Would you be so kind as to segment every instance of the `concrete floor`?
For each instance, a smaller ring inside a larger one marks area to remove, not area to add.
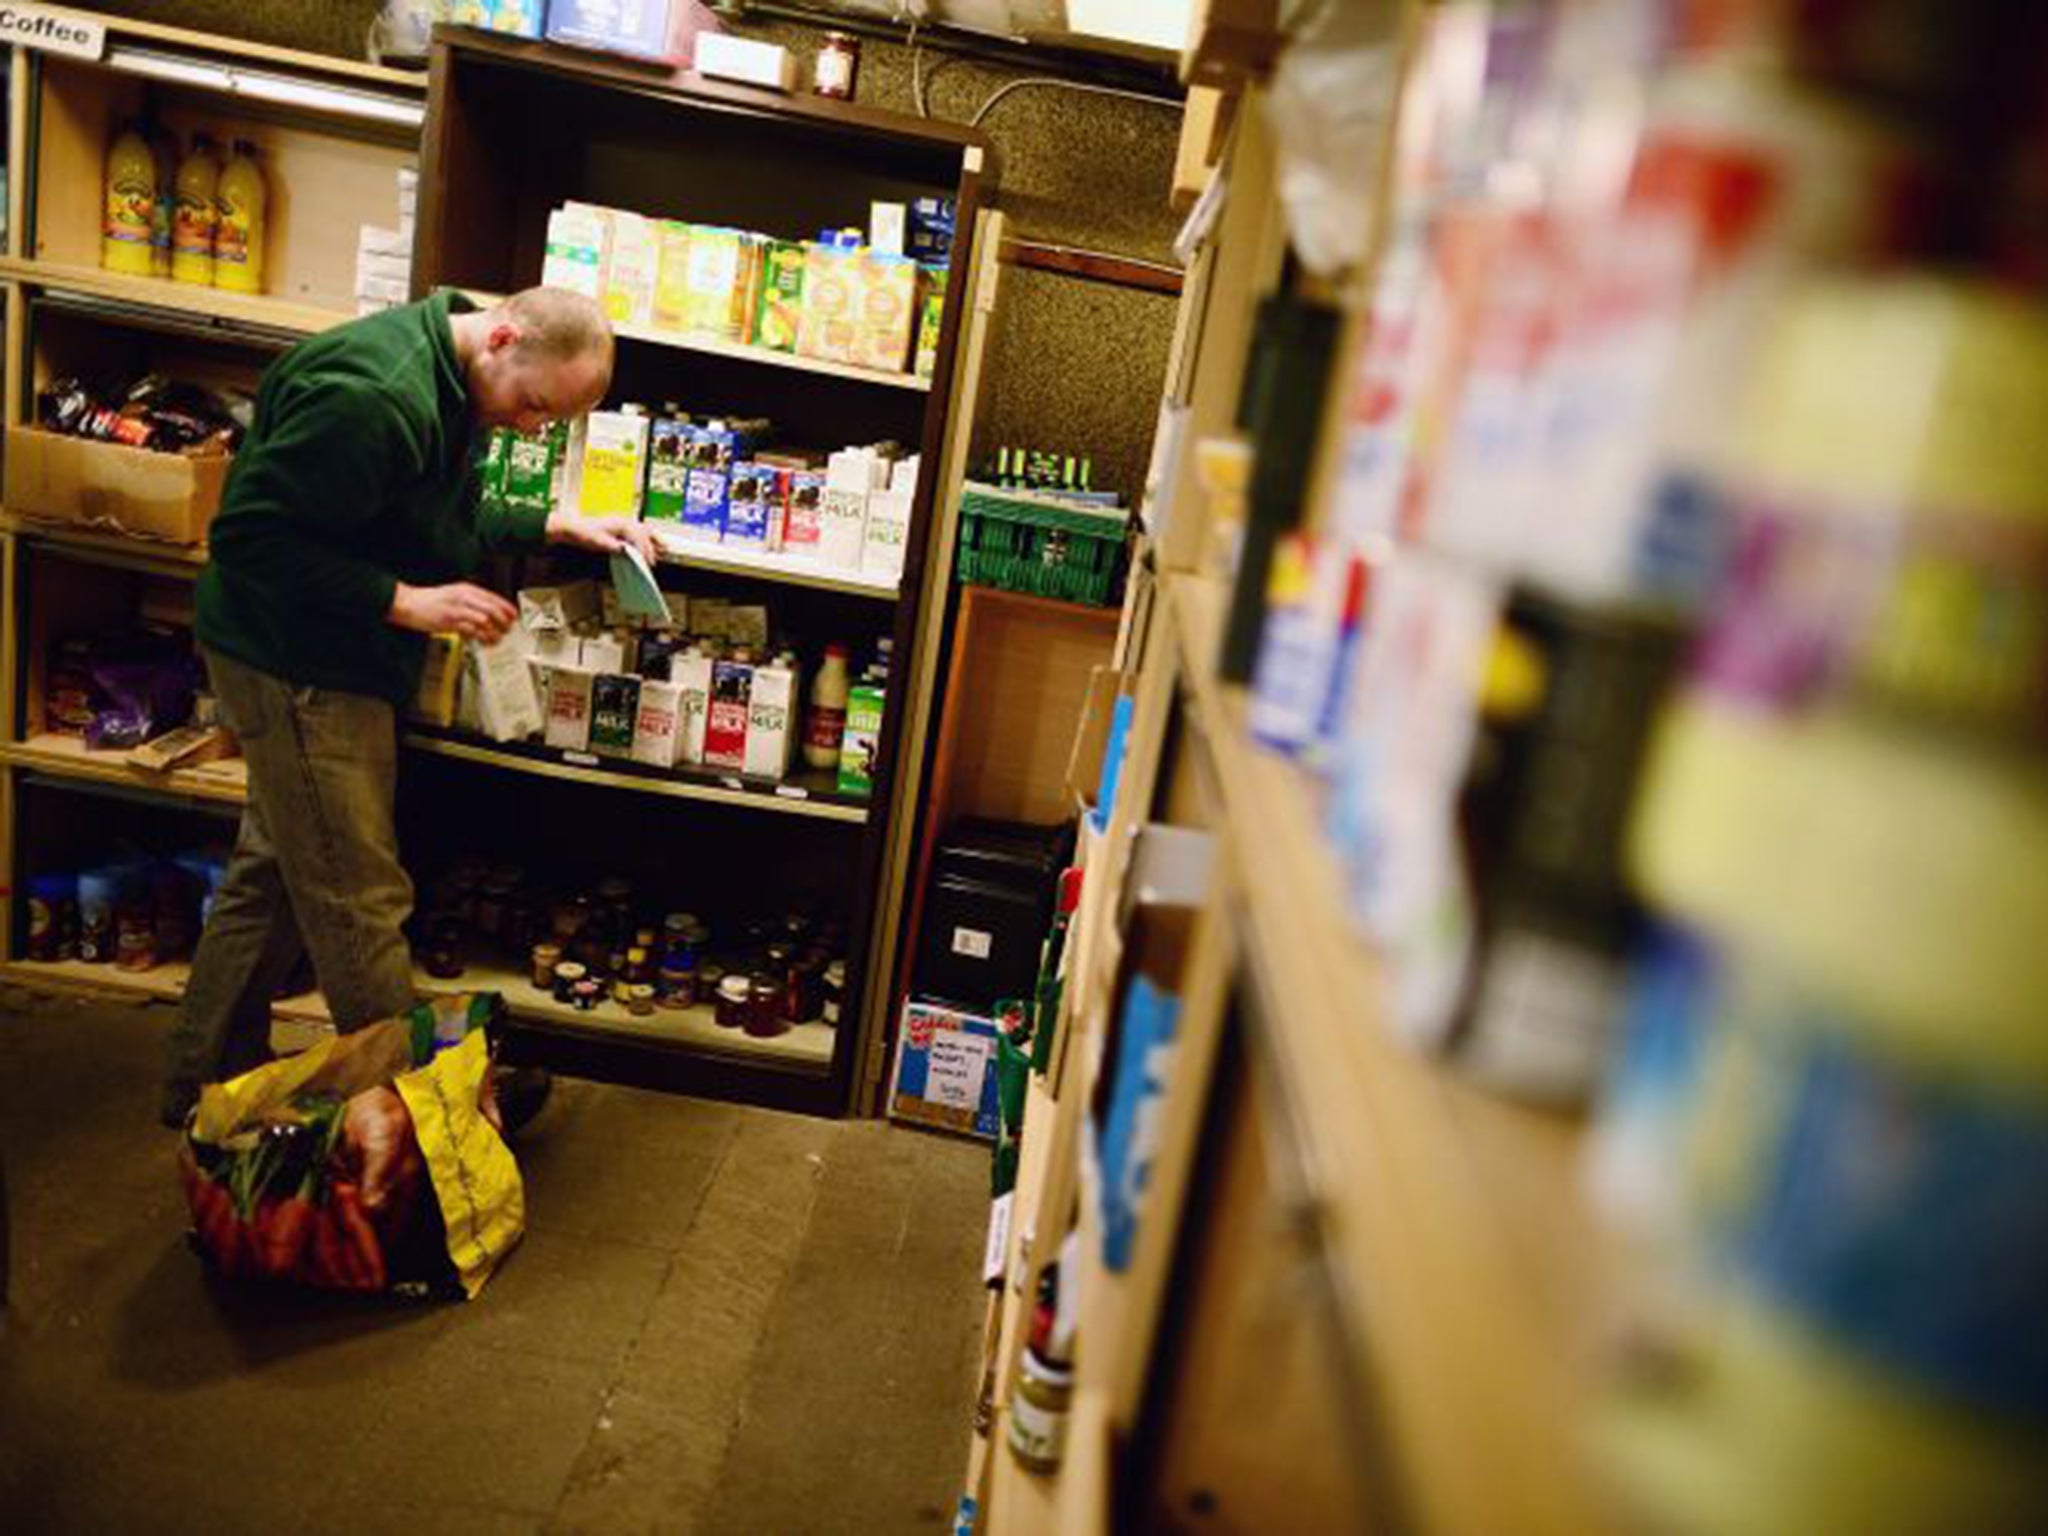
[[[168,1012],[17,999],[0,1017],[0,1144],[12,1206],[13,1306],[0,1337],[0,1529],[7,1532],[426,1533],[874,1533],[948,1530],[969,1440],[984,1300],[976,1279],[986,1223],[985,1150],[874,1123],[834,1123],[567,1081],[521,1143],[530,1232],[480,1300],[463,1306],[371,1303],[209,1284],[187,1248],[171,1136],[154,1125],[158,1044]]]

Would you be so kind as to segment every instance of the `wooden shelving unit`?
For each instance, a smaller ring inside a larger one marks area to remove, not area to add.
[[[1167,392],[1190,424],[1138,558],[1117,650],[1132,713],[1119,790],[1107,824],[1082,836],[1083,899],[1069,936],[1053,1060],[1029,1092],[1005,1281],[995,1321],[995,1425],[967,1472],[988,1536],[1123,1529],[1392,1530],[1588,1536],[1627,1528],[1578,1441],[1606,1302],[1601,1244],[1580,1186],[1580,1125],[1492,1097],[1392,1033],[1376,961],[1350,922],[1314,776],[1250,738],[1243,690],[1217,680],[1228,595],[1213,562],[1213,517],[1189,463],[1197,438],[1230,429],[1257,301],[1280,280],[1286,245],[1258,88],[1241,80],[1219,171],[1228,196],[1190,265]],[[1159,1130],[1128,1265],[1107,1267],[1096,1185],[1094,1112],[1116,1063],[1112,1027],[1133,948],[1134,847],[1151,823],[1208,833],[1215,857],[1176,984],[1180,1008],[1173,1066],[1153,1110]],[[1077,1235],[1077,1337],[1069,1452],[1057,1473],[1034,1479],[1015,1467],[1002,1438],[1032,1296],[1069,1232]]]
[[[624,340],[700,355],[738,360],[763,366],[923,394],[932,391],[932,381],[909,372],[890,372],[722,340],[708,335],[674,332],[649,327],[617,325],[614,332]]]
[[[721,544],[701,543],[656,533],[664,563],[686,568],[739,576],[893,602],[900,596],[899,583],[790,556],[758,552]]]
[[[10,257],[0,261],[0,280],[12,281],[26,288],[92,296],[209,320],[302,336],[315,334],[354,317],[352,312],[156,278],[114,274],[92,266]]]
[[[121,751],[90,750],[80,737],[43,732],[18,743],[0,744],[0,760],[18,769],[31,770],[62,778],[241,805],[247,801],[247,766],[241,759],[226,759],[194,767],[155,772],[131,767]]]

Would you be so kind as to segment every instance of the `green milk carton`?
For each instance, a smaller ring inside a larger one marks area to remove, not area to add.
[[[838,775],[838,787],[841,793],[865,795],[872,791],[885,705],[885,689],[877,683],[861,683],[850,689]]]

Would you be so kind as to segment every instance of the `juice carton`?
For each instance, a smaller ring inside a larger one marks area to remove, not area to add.
[[[673,330],[685,330],[689,308],[689,262],[691,226],[680,221],[664,220],[658,224],[657,276],[653,320],[656,327]]]
[[[924,288],[918,307],[919,319],[915,348],[914,371],[919,378],[930,379],[934,375],[941,338],[949,270],[943,267],[926,267],[922,269]]]
[[[646,327],[652,322],[659,267],[660,249],[659,231],[654,222],[635,213],[615,211],[612,216],[612,240],[603,301],[609,318],[616,324]]]
[[[568,430],[567,423],[556,422],[534,436],[511,434],[505,444],[499,496],[504,506],[522,510],[552,510],[555,506],[560,465],[566,453]]]
[[[707,766],[743,770],[753,670],[752,664],[727,660],[713,662],[711,694],[704,741],[704,761]]]
[[[854,362],[860,327],[863,261],[858,251],[812,243],[806,247],[805,272],[799,310],[797,352],[807,357],[848,363]]]
[[[763,249],[761,277],[753,338],[755,344],[781,352],[795,352],[800,327],[807,258],[802,243],[772,241]]]
[[[592,411],[585,419],[583,454],[576,507],[583,515],[639,517],[650,423],[644,412]]]
[[[870,251],[862,255],[858,317],[850,362],[887,372],[902,372],[907,367],[917,319],[918,268],[912,258],[886,255]]]
[[[740,231],[694,224],[689,231],[683,298],[682,328],[691,332],[729,341],[744,340],[747,317],[746,254],[749,245]]]
[[[878,684],[862,683],[850,689],[838,776],[838,787],[843,794],[871,794],[885,707],[885,690]]]

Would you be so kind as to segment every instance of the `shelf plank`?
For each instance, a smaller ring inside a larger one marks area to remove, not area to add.
[[[798,558],[688,540],[656,524],[650,525],[665,564],[728,573],[895,602],[900,594],[897,580],[876,578]]]
[[[1386,1426],[1423,1529],[1587,1533],[1618,1528],[1575,1439],[1602,1305],[1600,1240],[1577,1181],[1579,1126],[1490,1096],[1397,1040],[1379,1011],[1384,987],[1375,958],[1351,930],[1313,779],[1293,762],[1253,744],[1245,728],[1243,695],[1193,667],[1188,702],[1222,794],[1230,857],[1244,891],[1241,939],[1246,947],[1259,1027],[1270,1044],[1335,1273],[1350,1281],[1344,1307],[1361,1357],[1352,1363],[1386,1403]],[[1169,607],[1187,656],[1214,656],[1225,596],[1217,584],[1181,576],[1170,583]],[[1494,1475],[1474,1480],[1472,1465],[1488,1465]]]
[[[921,394],[929,394],[934,381],[909,372],[894,372],[805,356],[695,332],[613,321],[611,328],[617,339],[699,355],[726,358],[778,369],[814,374]],[[463,286],[460,291],[480,306],[488,307],[502,302],[506,295],[490,290]]]
[[[781,1036],[762,1038],[716,1025],[710,1007],[658,1011],[640,1018],[609,999],[588,1013],[560,1003],[531,985],[529,977],[499,965],[470,964],[459,977],[444,981],[415,973],[421,995],[487,991],[501,994],[514,1018],[688,1047],[703,1054],[828,1070],[836,1041],[836,1030],[823,1023],[800,1024]],[[14,961],[0,965],[0,981],[104,999],[176,1002],[183,998],[191,975],[189,962],[165,962],[145,971],[123,971],[107,963]],[[286,1023],[331,1027],[331,1017],[322,996],[316,991],[275,1002],[273,1016]]]
[[[18,743],[0,744],[0,759],[14,766],[86,783],[106,784],[170,795],[180,795],[238,805],[247,803],[247,764],[242,758],[231,758],[167,772],[153,772],[129,766],[122,751],[90,750],[82,738],[45,732]]]
[[[257,327],[295,335],[312,335],[355,318],[352,313],[293,303],[262,295],[246,294],[165,279],[110,273],[97,268],[26,258],[0,257],[0,277],[31,286],[111,299],[168,312]]]
[[[0,533],[13,534],[87,557],[100,557],[108,563],[140,566],[172,577],[193,578],[208,559],[206,546],[174,544],[80,524],[39,518],[0,510]]]
[[[1066,1536],[1059,1520],[1061,1504],[1060,1496],[1063,1468],[1043,1474],[1030,1471],[1020,1465],[1008,1442],[1008,1409],[998,1413],[991,1430],[989,1457],[989,1494],[983,1529],[991,1536]]]
[[[636,1016],[609,998],[588,1012],[560,1002],[532,985],[528,975],[488,963],[471,963],[455,980],[422,980],[423,991],[493,991],[501,994],[514,1017],[597,1034],[689,1047],[695,1051],[750,1062],[800,1066],[821,1071],[829,1069],[837,1039],[836,1029],[819,1021],[796,1026],[782,1035],[764,1038],[716,1025],[712,1008],[700,1005],[681,1010],[657,1008],[652,1015]]]
[[[702,355],[726,358],[782,369],[814,374],[928,395],[933,381],[909,372],[893,372],[800,355],[704,335],[615,322],[612,330],[620,339]]]
[[[800,773],[778,785],[712,769],[684,768],[662,770],[620,759],[574,753],[573,758],[590,757],[590,763],[578,762],[562,750],[531,743],[495,743],[412,722],[403,729],[403,744],[424,752],[516,772],[638,792],[730,805],[765,812],[864,825],[869,818],[868,802],[827,788],[823,774]]]

